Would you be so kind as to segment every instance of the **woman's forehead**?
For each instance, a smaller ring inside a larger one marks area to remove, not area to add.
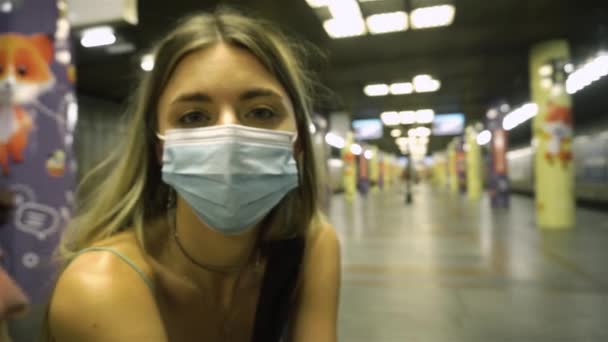
[[[212,96],[231,96],[238,95],[252,88],[262,88],[272,90],[286,99],[289,99],[284,88],[271,72],[251,53],[247,50],[223,43],[219,43],[190,53],[179,62],[161,96],[161,106],[170,103],[182,94],[187,93],[201,92]]]

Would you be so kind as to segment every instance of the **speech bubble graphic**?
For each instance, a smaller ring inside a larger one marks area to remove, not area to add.
[[[26,202],[18,207],[15,216],[15,227],[20,231],[34,236],[40,240],[44,240],[49,236],[58,231],[61,221],[61,217],[58,211],[49,206],[33,202]]]

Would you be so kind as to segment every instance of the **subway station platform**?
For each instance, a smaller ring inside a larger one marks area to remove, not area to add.
[[[477,202],[423,185],[414,188],[414,204],[406,206],[403,193],[397,190],[369,195],[347,204],[342,195],[334,195],[329,216],[339,235],[342,246],[342,287],[339,326],[340,341],[359,342],[433,342],[516,341],[535,342],[608,341],[608,213],[578,207],[576,228],[568,231],[541,231],[535,227],[533,198],[513,195],[510,210],[491,210],[488,198]]]

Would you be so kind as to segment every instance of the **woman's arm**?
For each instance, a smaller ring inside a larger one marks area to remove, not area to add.
[[[290,341],[297,342],[337,342],[337,320],[340,278],[340,246],[334,229],[328,224],[323,224],[314,236],[308,239],[304,257],[300,291],[296,304],[292,333]]]
[[[49,316],[50,330],[55,342],[105,342],[109,341],[122,342],[142,341],[153,342],[166,342],[167,340],[161,319],[152,294],[147,286],[135,271],[115,256],[107,252],[89,252],[76,258],[62,274],[57,284],[51,303]]]

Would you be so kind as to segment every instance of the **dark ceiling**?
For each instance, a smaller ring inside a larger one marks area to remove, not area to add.
[[[83,94],[120,102],[124,101],[132,88],[134,78],[139,72],[139,55],[181,16],[198,11],[212,10],[220,4],[247,9],[249,13],[271,20],[292,36],[316,44],[327,58],[313,61],[322,83],[332,90],[333,96],[320,98],[316,110],[326,115],[335,110],[347,110],[354,118],[377,117],[383,110],[402,110],[433,108],[437,112],[464,112],[469,123],[481,120],[490,106],[505,102],[515,106],[529,100],[528,71],[528,55],[530,47],[537,42],[554,38],[567,38],[571,43],[574,63],[579,62],[601,48],[600,41],[608,42],[608,1],[562,0],[454,0],[456,15],[454,23],[449,27],[334,40],[327,37],[315,12],[308,6],[305,0],[206,1],[188,0],[168,2],[160,0],[139,0],[140,23],[136,26],[123,25],[117,29],[122,38],[135,44],[139,50],[129,54],[112,55],[105,53],[103,49],[77,49],[79,78],[78,89]],[[434,93],[368,98],[361,92],[365,84],[376,82],[390,83],[394,81],[409,80],[417,74],[430,74],[443,82],[440,91]],[[386,10],[409,4],[406,0],[380,0],[362,5],[362,11]],[[574,112],[579,122],[592,119],[598,113],[594,105],[593,109]],[[396,151],[394,141],[386,133],[386,138],[377,142],[382,149]],[[430,151],[445,147],[448,138],[431,138]],[[519,133],[520,140],[529,139],[525,134]],[[608,112],[604,103],[603,116]]]

